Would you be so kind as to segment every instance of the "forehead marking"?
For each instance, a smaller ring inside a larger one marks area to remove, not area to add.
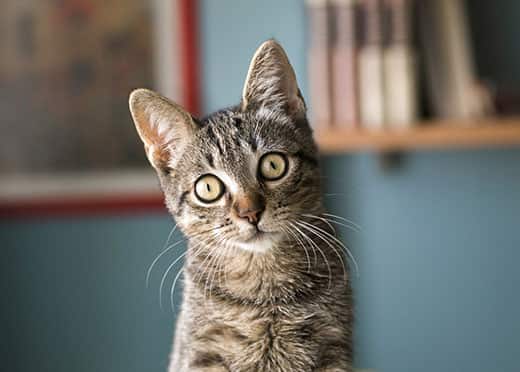
[[[206,153],[205,155],[209,166],[213,168],[214,168],[214,162],[213,155],[210,153]]]

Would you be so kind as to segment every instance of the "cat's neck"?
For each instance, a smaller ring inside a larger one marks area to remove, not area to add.
[[[211,247],[211,253],[203,254],[196,254],[188,252],[186,267],[187,280],[195,291],[204,292],[203,295],[225,296],[240,302],[262,303],[266,302],[271,303],[287,302],[300,300],[306,296],[313,296],[317,292],[330,289],[332,285],[343,278],[343,266],[337,255],[328,246],[318,239],[313,242],[314,247],[304,250],[298,241],[286,239],[265,253],[256,253],[243,250],[239,248]]]

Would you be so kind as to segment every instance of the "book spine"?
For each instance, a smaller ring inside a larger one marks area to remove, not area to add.
[[[457,110],[454,114],[455,117],[462,118],[478,118],[484,115],[484,109],[483,105],[475,91],[477,83],[476,70],[473,55],[472,44],[470,35],[469,24],[465,1],[463,0],[442,0],[443,8],[443,17],[449,25],[451,32],[448,36],[449,42],[446,43],[447,52],[451,59],[451,64],[452,76],[455,82],[456,94],[459,101]]]
[[[389,127],[396,128],[406,128],[411,126],[417,119],[417,91],[415,54],[412,46],[411,27],[411,14],[412,0],[384,0],[385,12],[388,16],[388,27],[387,31],[388,37],[388,42],[384,49],[384,59],[385,117]]]
[[[362,126],[368,129],[382,129],[385,123],[383,62],[382,29],[382,8],[379,0],[360,0],[361,9],[364,22],[362,45],[359,52],[359,81],[360,113]]]
[[[182,57],[181,74],[183,78],[183,82],[182,86],[184,107],[191,113],[196,115],[200,114],[201,106],[199,72],[199,47],[198,42],[199,38],[198,31],[198,15],[199,11],[198,6],[198,0],[178,0],[179,14],[181,48]]]
[[[308,71],[310,88],[311,108],[311,121],[315,129],[323,129],[330,126],[332,121],[332,109],[331,68],[331,64],[330,45],[331,35],[329,2],[325,0],[307,0],[307,7],[309,26],[310,31],[309,36],[310,45],[308,51]]]
[[[359,122],[359,110],[357,68],[357,56],[356,13],[356,0],[335,0],[332,6],[333,12],[335,19],[334,25],[335,25],[332,50],[332,63],[333,115],[334,123],[341,127],[353,128],[357,126]]]
[[[154,0],[153,5],[155,82],[153,88],[157,90],[162,94],[183,106],[193,114],[200,113],[201,104],[200,96],[198,40],[197,11],[198,1],[192,0]]]
[[[469,27],[464,0],[422,0],[420,6],[418,6],[421,36],[421,51],[424,55],[428,91],[433,113],[440,118],[453,118],[460,119],[477,118],[483,115],[487,106],[475,90],[476,77]]]
[[[181,66],[179,62],[180,46],[181,43],[179,35],[180,26],[178,18],[179,8],[178,0],[164,1],[154,0],[153,5],[154,45],[155,80],[153,88],[165,96],[181,104],[184,104],[184,98],[182,93]]]

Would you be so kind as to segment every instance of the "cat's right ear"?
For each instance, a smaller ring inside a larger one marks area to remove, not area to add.
[[[276,40],[272,39],[263,43],[256,51],[251,61],[244,86],[241,105],[243,111],[256,110],[263,108],[272,111],[282,111],[294,118],[305,117],[306,106],[298,86],[295,73],[283,48]]]
[[[196,131],[197,126],[191,115],[180,106],[155,92],[145,89],[137,89],[131,93],[129,100],[130,110],[138,133],[144,144],[146,154],[153,167],[160,171],[168,171],[174,163],[176,155],[180,154],[182,150]]]

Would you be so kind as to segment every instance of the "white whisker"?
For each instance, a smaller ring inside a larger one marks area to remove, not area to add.
[[[169,265],[162,278],[160,284],[159,293],[159,297],[160,307],[162,310],[162,292],[164,284],[165,281],[167,276],[170,271],[178,261],[184,257],[187,253],[187,251],[186,251],[178,257]]]
[[[304,250],[306,256],[307,264],[307,272],[310,273],[311,269],[310,257],[308,252],[305,246],[301,241],[297,235],[292,231],[288,225],[286,229],[282,226],[280,226],[280,227],[285,233],[290,235],[295,239],[297,244],[301,246]]]
[[[323,213],[323,216],[334,218],[338,219],[345,222],[345,223],[350,224],[350,225],[358,230],[358,232],[362,232],[363,230],[361,226],[353,221],[343,217],[329,213]]]
[[[311,226],[320,231],[324,234],[332,239],[338,244],[338,246],[345,250],[349,257],[352,261],[353,262],[355,267],[356,275],[359,276],[359,267],[355,258],[348,248],[348,247],[344,246],[346,245],[338,239],[337,238],[321,228],[304,221],[301,221],[301,222]]]
[[[343,271],[344,276],[344,280],[347,280],[347,274],[343,257],[336,249],[332,243],[325,237],[314,229],[309,227],[304,224],[303,223],[305,221],[299,221],[303,224],[300,224],[301,227],[312,233],[318,237],[328,245],[334,252],[337,255],[341,262],[341,264]]]
[[[177,224],[175,224],[173,228],[171,230],[163,247],[163,251],[153,260],[149,267],[147,271],[146,278],[146,286],[148,289],[149,285],[149,281],[151,274],[151,272],[154,266],[157,262],[164,254],[170,250],[176,245],[185,240],[185,239],[182,240],[175,243],[171,246],[167,247],[172,236],[176,230],[177,226]]]
[[[177,273],[173,282],[170,293],[170,301],[171,305],[172,313],[174,313],[174,293],[177,281],[180,276],[180,274],[184,271],[184,267],[182,267]]]
[[[330,289],[332,281],[332,271],[330,265],[326,256],[319,246],[309,237],[296,226],[291,223],[291,224],[301,235],[303,237],[313,246],[315,247],[322,256],[327,267],[328,271],[328,280],[329,278],[328,288]],[[295,223],[299,223],[296,220]]]

